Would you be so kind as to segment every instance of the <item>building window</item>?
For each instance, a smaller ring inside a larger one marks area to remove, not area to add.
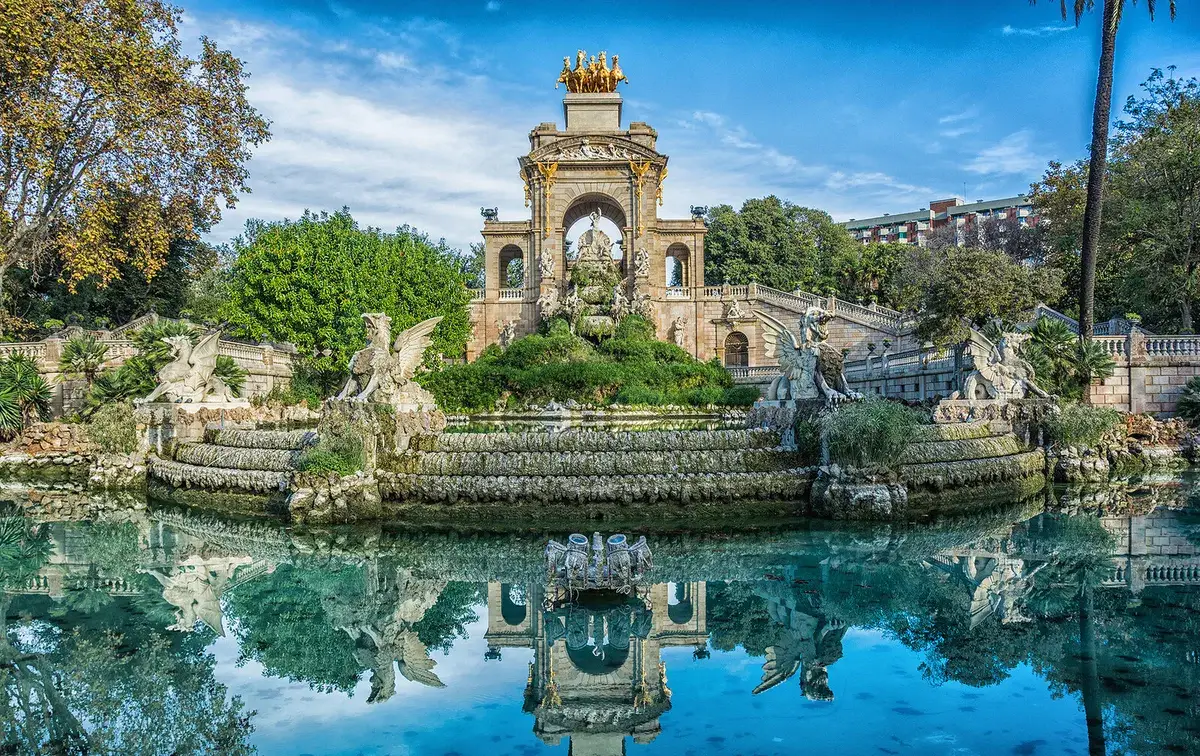
[[[748,340],[746,336],[740,332],[734,331],[729,334],[725,341],[725,363],[726,367],[748,367]]]

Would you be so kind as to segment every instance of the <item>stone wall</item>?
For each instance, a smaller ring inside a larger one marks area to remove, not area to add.
[[[1097,337],[1096,341],[1103,345],[1116,362],[1116,370],[1112,376],[1091,386],[1088,395],[1089,403],[1135,413],[1172,414],[1184,385],[1193,377],[1200,375],[1200,336],[1157,336],[1147,334],[1135,328],[1129,335]]]

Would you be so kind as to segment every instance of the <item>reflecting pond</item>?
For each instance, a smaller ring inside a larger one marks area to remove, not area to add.
[[[34,522],[9,503],[0,518],[0,568],[4,589],[0,674],[4,753],[183,754],[769,754],[1051,754],[1200,752],[1200,499],[1191,478],[1077,496],[1053,495],[970,518],[917,527],[814,524],[798,531],[721,534],[650,532],[655,564],[645,594],[546,607],[542,548],[570,531],[414,531],[399,526],[299,532],[271,523],[232,520],[142,503],[94,521]]]

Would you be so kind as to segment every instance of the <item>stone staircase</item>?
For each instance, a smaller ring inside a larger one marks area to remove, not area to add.
[[[178,444],[171,459],[151,458],[148,471],[151,477],[177,488],[194,488],[274,495],[287,489],[299,455],[306,448],[316,442],[316,433],[310,430],[276,431],[208,428],[203,442]]]

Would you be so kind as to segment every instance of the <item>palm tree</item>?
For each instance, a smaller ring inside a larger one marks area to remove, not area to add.
[[[1080,316],[1079,321],[1081,339],[1088,341],[1092,338],[1094,318],[1094,293],[1096,273],[1096,257],[1101,225],[1101,209],[1107,160],[1108,136],[1111,108],[1116,38],[1126,0],[1103,0],[1103,20],[1101,34],[1101,53],[1093,114],[1092,137],[1081,258]],[[1096,0],[1073,0],[1074,23],[1078,26],[1084,13],[1094,8]],[[1152,20],[1156,11],[1157,0],[1146,0],[1146,5]],[[1064,20],[1068,18],[1068,0],[1060,0],[1061,13]],[[1176,17],[1176,0],[1168,0],[1171,20]],[[1030,0],[1033,5],[1038,0]]]
[[[86,333],[68,340],[63,346],[60,358],[60,368],[62,372],[70,376],[79,376],[84,378],[90,388],[105,361],[108,349],[107,345],[100,342],[91,334]]]

